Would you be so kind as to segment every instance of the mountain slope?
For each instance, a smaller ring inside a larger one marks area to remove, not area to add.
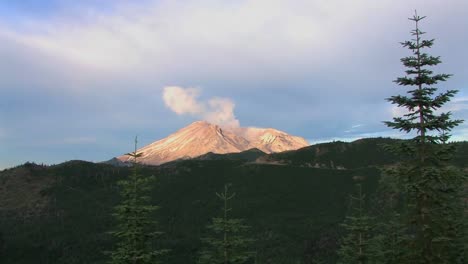
[[[363,139],[352,142],[343,142],[339,141],[327,143],[318,144],[306,147],[296,151],[291,151],[280,153],[276,153],[266,156],[260,157],[256,162],[263,163],[267,163],[308,167],[339,169],[350,169],[371,166],[379,166],[391,164],[399,161],[398,157],[384,150],[381,145],[384,144],[393,144],[399,141],[395,139],[385,138],[371,138],[367,139]]]
[[[138,150],[143,154],[140,160],[143,164],[157,165],[175,160],[192,158],[200,156],[211,152],[216,154],[237,153],[256,148],[266,153],[280,152],[287,150],[293,150],[308,146],[307,141],[302,138],[290,135],[284,132],[275,129],[245,128],[226,129],[204,121],[197,121],[161,140],[152,143]],[[131,159],[127,156],[120,156],[118,159],[125,162]]]
[[[291,150],[295,150],[304,147],[309,146],[308,142],[304,138],[290,135],[282,131],[277,130],[272,128],[254,128],[251,127],[247,128],[240,128],[240,134],[244,136],[248,140],[249,140],[254,147],[259,149],[266,153],[274,153],[286,151]]]
[[[252,162],[263,156],[267,154],[265,153],[260,150],[256,148],[254,148],[241,152],[237,153],[219,154],[218,154],[211,152],[204,154],[193,159],[198,160],[235,160],[239,161]]]
[[[138,171],[145,176],[156,176],[157,181],[151,194],[152,202],[161,207],[154,216],[164,233],[159,242],[164,247],[172,250],[164,263],[185,264],[196,263],[197,252],[203,247],[199,238],[206,237],[206,227],[212,217],[221,216],[220,205],[215,193],[221,191],[225,183],[232,183],[232,190],[237,193],[232,205],[234,217],[244,218],[247,224],[252,226],[250,236],[256,239],[257,263],[297,263],[307,259],[319,259],[326,263],[336,263],[336,254],[340,235],[340,224],[343,220],[349,205],[349,196],[355,188],[353,178],[357,175],[366,177],[363,183],[364,192],[371,197],[376,194],[380,171],[376,167],[391,165],[399,160],[382,152],[379,144],[397,142],[393,139],[376,138],[359,140],[351,143],[337,142],[319,144],[298,150],[266,155],[255,149],[237,154],[210,154],[195,159],[169,163],[159,166],[141,166]],[[112,215],[114,206],[120,201],[117,182],[132,173],[132,168],[78,161],[71,161],[53,166],[43,166],[27,164],[0,172],[0,263],[9,264],[52,263],[62,264],[79,263],[107,263],[107,257],[102,253],[112,248],[115,242],[107,232],[115,227]],[[467,168],[468,142],[459,142],[452,164]],[[251,155],[269,156],[272,162],[280,160],[283,166],[253,163],[245,159]],[[325,164],[335,163],[335,169],[326,166],[312,169],[307,164],[315,161]],[[346,169],[336,169],[340,165]]]
[[[361,139],[351,142],[343,142],[339,141],[326,143],[317,144],[302,148],[295,151],[289,151],[262,156],[257,159],[258,163],[290,165],[306,167],[341,169],[352,169],[373,166],[382,166],[395,163],[402,158],[384,150],[383,145],[386,144],[392,145],[401,141],[400,139],[384,138],[379,138],[369,138]],[[455,143],[449,143],[456,145],[456,152],[450,164],[461,167],[467,167],[468,153],[468,142],[459,142]]]
[[[289,263],[303,258],[318,239],[333,241],[322,252],[334,252],[339,236],[336,231],[346,209],[346,199],[353,189],[352,177],[356,174],[368,176],[366,188],[371,193],[375,188],[379,173],[376,169],[352,170],[333,170],[284,166],[280,167],[262,164],[246,163],[236,160],[185,160],[174,164],[140,167],[140,173],[145,176],[157,176],[157,181],[151,194],[152,202],[161,207],[155,216],[164,233],[158,240],[162,247],[172,249],[164,263],[185,264],[196,263],[197,252],[202,249],[200,238],[207,236],[205,226],[209,224],[212,217],[221,216],[220,205],[215,193],[220,191],[226,183],[230,183],[237,195],[232,204],[234,217],[244,218],[252,228],[250,236],[256,239],[256,249],[259,263]],[[116,183],[132,173],[132,168],[82,162],[72,162],[46,168],[45,174],[55,180],[42,188],[43,200],[48,202],[40,214],[34,214],[31,219],[19,221],[24,209],[14,206],[15,211],[0,219],[0,235],[4,240],[4,250],[0,256],[0,262],[5,264],[32,263],[106,263],[107,258],[102,252],[110,250],[116,241],[106,233],[115,227],[112,216],[113,208],[120,200]],[[41,179],[35,172],[29,177]],[[0,209],[9,199],[1,200]],[[7,190],[5,196],[16,194]],[[0,171],[0,182],[4,177],[4,173]],[[327,258],[334,258],[332,254],[328,253]],[[31,203],[37,200],[31,197]],[[24,187],[23,192],[30,191]]]

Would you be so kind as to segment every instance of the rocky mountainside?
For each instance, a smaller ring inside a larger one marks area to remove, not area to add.
[[[272,128],[260,128],[248,127],[246,128],[239,128],[233,131],[245,138],[251,143],[253,147],[258,149],[266,153],[276,153],[285,151],[294,150],[305,147],[310,145],[304,138],[290,135],[282,131],[277,130]]]
[[[139,159],[142,163],[156,165],[179,159],[184,159],[197,157],[210,152],[217,154],[237,153],[256,148],[266,153],[273,153],[291,150],[295,150],[309,145],[307,141],[300,137],[293,136],[281,131],[270,128],[265,129],[259,128],[244,128],[226,129],[204,121],[197,121],[163,139],[159,140],[137,150],[143,154]],[[128,156],[121,156],[117,158],[124,162],[130,160]]]

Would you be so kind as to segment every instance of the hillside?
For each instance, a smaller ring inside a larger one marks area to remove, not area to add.
[[[146,166],[141,169],[142,175],[156,175],[157,181],[152,196],[153,201],[162,208],[154,215],[165,234],[159,243],[172,250],[165,262],[185,264],[195,263],[196,255],[201,246],[199,238],[204,236],[210,218],[219,215],[220,204],[213,193],[221,190],[224,183],[231,182],[237,195],[233,203],[233,216],[244,218],[252,228],[251,235],[256,239],[257,263],[310,263],[311,259],[322,259],[326,263],[333,263],[336,257],[335,252],[341,232],[340,224],[347,211],[348,197],[354,188],[353,176],[365,176],[364,190],[371,198],[375,193],[380,172],[375,166],[393,163],[392,157],[381,156],[375,147],[388,139],[367,139],[350,143],[336,142],[316,145],[296,151],[263,156],[259,159],[281,160],[283,166],[251,162],[254,156],[260,154],[256,149],[239,155],[208,155],[204,158],[174,162],[159,166]],[[107,257],[102,253],[112,247],[112,239],[107,233],[113,227],[112,209],[119,201],[116,182],[130,174],[132,168],[78,161],[72,161],[53,166],[38,166],[30,163],[0,172],[1,191],[0,200],[0,263],[105,263]],[[325,164],[328,159],[345,168],[339,169],[306,167],[313,153],[317,153],[314,157]],[[466,158],[468,143],[459,143],[459,152],[455,159],[458,164]],[[352,162],[345,163],[343,153],[352,154]]]
[[[248,150],[237,153],[218,154],[216,153],[210,152],[206,154],[193,158],[193,160],[236,160],[249,162],[253,162],[257,160],[259,158],[266,155],[267,154],[257,148],[253,148]]]
[[[358,140],[351,142],[343,142],[339,141],[328,143],[317,144],[302,148],[295,151],[289,151],[262,156],[257,161],[261,163],[300,166],[322,168],[349,169],[371,166],[380,166],[389,165],[396,162],[401,158],[381,148],[383,144],[394,144],[401,141],[396,139],[386,138],[368,138]],[[457,166],[464,167],[468,167],[468,142],[452,143],[456,145],[456,153],[453,158],[452,163]]]
[[[280,167],[254,164],[244,165],[237,161],[224,160],[206,161],[185,161],[174,166],[160,167],[148,167],[143,169],[144,175],[157,175],[158,183],[152,197],[162,207],[156,216],[166,234],[162,243],[174,251],[169,257],[170,263],[194,263],[195,254],[200,245],[199,237],[203,235],[210,218],[219,214],[219,205],[214,193],[220,190],[225,182],[232,182],[238,198],[233,205],[235,216],[246,218],[255,231],[252,235],[261,240],[257,243],[259,260],[273,259],[277,263],[284,263],[292,258],[300,260],[307,251],[304,244],[312,245],[315,238],[323,237],[332,241],[330,250],[335,247],[338,236],[335,229],[346,212],[346,199],[352,188],[352,175],[368,175],[369,190],[374,189],[379,173],[374,169],[338,171],[312,168]],[[3,211],[0,231],[5,245],[1,263],[104,263],[103,251],[111,247],[111,238],[106,234],[113,221],[111,217],[112,208],[118,201],[116,190],[116,181],[130,173],[130,169],[83,162],[63,164],[48,168],[48,175],[56,177],[56,181],[43,188],[42,193],[49,204],[41,213],[28,217],[20,217],[24,209]],[[23,170],[28,168],[20,167],[12,170]]]

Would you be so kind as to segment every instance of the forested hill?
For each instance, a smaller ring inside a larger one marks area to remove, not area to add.
[[[397,162],[400,158],[385,150],[382,145],[390,145],[403,141],[401,140],[386,138],[368,138],[366,139],[360,139],[349,143],[347,142],[338,141],[313,145],[294,151],[289,151],[262,156],[258,161],[276,164],[285,164],[297,166],[303,166],[327,168],[349,169],[373,166],[378,166],[389,165]],[[457,150],[451,164],[462,167],[468,167],[468,142],[449,143],[455,145]]]
[[[377,186],[381,173],[377,166],[391,164],[397,160],[378,149],[379,143],[389,142],[385,139],[368,139],[349,143],[336,142],[316,145],[291,152],[263,156],[255,163],[250,152],[247,159],[223,158],[208,158],[173,162],[158,167],[146,166],[139,170],[144,175],[155,175],[157,180],[151,196],[153,203],[161,207],[154,215],[165,234],[156,244],[172,250],[167,256],[166,263],[194,264],[201,245],[200,238],[205,235],[206,227],[212,217],[221,215],[220,204],[214,193],[220,191],[225,183],[232,183],[232,190],[237,193],[232,205],[234,217],[243,218],[252,228],[250,234],[257,242],[252,250],[257,252],[257,263],[311,263],[316,260],[321,260],[325,263],[334,263],[341,231],[340,224],[347,212],[348,198],[354,187],[353,177],[364,176],[364,192],[374,199],[378,199]],[[44,166],[29,163],[0,172],[0,263],[105,263],[108,259],[103,252],[112,248],[113,242],[108,232],[114,228],[112,209],[119,201],[117,181],[126,177],[131,173],[131,168],[79,161],[70,161],[58,165]],[[459,149],[454,163],[466,166],[468,143],[457,143]],[[282,165],[268,164],[281,161]]]

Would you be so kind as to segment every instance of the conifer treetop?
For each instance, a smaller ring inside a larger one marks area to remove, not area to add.
[[[422,37],[426,32],[421,31],[419,24],[426,16],[419,16],[415,10],[414,16],[408,20],[415,21],[415,29],[411,30],[412,39],[407,41],[401,42],[402,46],[411,50],[412,55],[405,57],[401,59],[402,64],[407,68],[405,76],[397,78],[394,82],[402,86],[412,86],[416,87],[407,91],[407,95],[400,95],[392,96],[386,100],[400,107],[406,108],[408,113],[400,117],[396,117],[391,121],[383,122],[390,127],[408,133],[416,131],[417,135],[414,139],[415,141],[423,144],[428,143],[441,143],[446,142],[450,135],[447,133],[460,124],[463,120],[451,120],[451,112],[439,113],[435,113],[459,91],[455,90],[448,90],[436,95],[437,88],[433,86],[448,79],[453,75],[440,73],[435,74],[431,68],[441,63],[440,56],[431,56],[423,50],[433,47],[435,39],[423,39]]]

